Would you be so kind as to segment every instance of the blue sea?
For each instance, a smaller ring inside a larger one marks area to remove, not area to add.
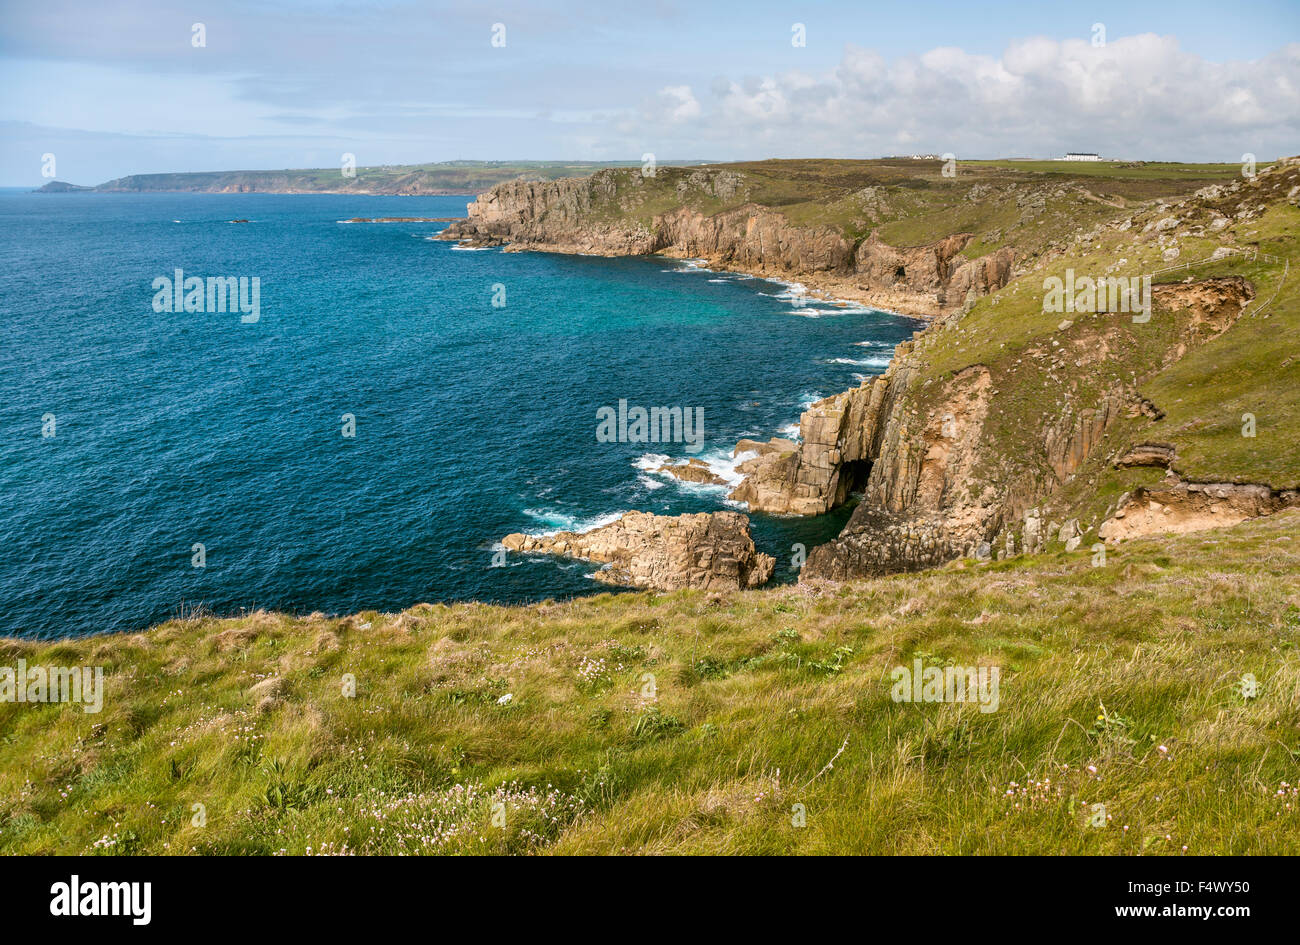
[[[808,300],[796,287],[659,258],[617,259],[464,249],[430,239],[445,223],[340,223],[352,217],[464,215],[468,197],[0,194],[0,316],[0,634],[42,638],[141,629],[201,606],[224,616],[262,607],[298,613],[401,609],[422,601],[533,601],[608,591],[590,578],[594,564],[493,554],[500,538],[510,532],[586,528],[632,509],[668,513],[728,509],[724,488],[681,484],[648,471],[657,456],[686,459],[686,444],[598,443],[596,410],[619,404],[701,408],[704,459],[729,476],[735,441],[790,433],[805,405],[883,371],[895,345],[919,326],[900,316]],[[155,312],[155,278],[186,275],[258,278],[261,317],[249,323],[236,312]],[[777,580],[793,580],[792,545],[828,541],[848,517],[842,511],[815,520],[752,515],[756,543],[778,559]]]

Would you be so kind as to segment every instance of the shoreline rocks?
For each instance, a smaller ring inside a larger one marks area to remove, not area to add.
[[[699,484],[724,486],[728,484],[726,480],[714,473],[705,462],[697,458],[692,457],[683,463],[666,463],[649,470],[650,472],[667,474],[681,481]]]
[[[588,177],[543,181],[516,180],[496,185],[467,206],[467,217],[452,223],[436,238],[457,241],[468,247],[506,246],[506,251],[535,251],[612,256],[653,255],[707,259],[710,267],[781,279],[795,278],[840,299],[850,299],[914,317],[929,318],[960,311],[970,298],[998,290],[1010,280],[1016,256],[1007,246],[973,260],[961,254],[975,237],[965,232],[917,246],[891,246],[874,234],[866,239],[850,239],[835,226],[794,224],[781,210],[750,201],[710,214],[684,204],[646,218],[637,215],[647,184],[635,170],[607,168]],[[745,192],[745,175],[723,170],[694,170],[678,180],[678,198],[690,193],[728,201]]]
[[[608,565],[593,576],[602,583],[668,591],[689,588],[712,590],[735,590],[758,587],[770,580],[776,563],[773,557],[756,551],[749,529],[749,518],[741,513],[728,511],[667,516],[635,511],[626,513],[615,522],[582,533],[564,532],[541,536],[512,533],[501,540],[507,550],[531,554],[554,554]]]

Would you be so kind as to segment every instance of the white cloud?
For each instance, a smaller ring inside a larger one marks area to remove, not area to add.
[[[848,44],[836,69],[819,77],[797,72],[740,80],[718,79],[703,106],[688,85],[662,88],[652,108],[643,110],[638,140],[664,139],[663,151],[730,156],[844,156],[922,150],[972,156],[1054,155],[1066,150],[1093,150],[1119,157],[1236,161],[1246,150],[1268,157],[1295,152],[1300,144],[1300,44],[1289,44],[1260,60],[1216,63],[1181,49],[1174,37],[1146,34],[1115,39],[1100,48],[1085,40],[1060,41],[1038,37],[1012,42],[999,57],[977,55],[949,46],[889,61],[875,51]]]
[[[653,101],[648,104],[645,110],[648,117],[652,120],[659,120],[671,123],[678,123],[699,118],[702,114],[702,107],[688,84],[662,87]]]

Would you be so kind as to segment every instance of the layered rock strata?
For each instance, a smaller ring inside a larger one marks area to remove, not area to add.
[[[1174,534],[1228,526],[1300,504],[1300,494],[1295,490],[1274,490],[1265,485],[1255,484],[1187,482],[1172,476],[1172,481],[1150,488],[1141,488],[1122,497],[1114,513],[1098,530],[1099,537],[1109,543],[1157,534]]]

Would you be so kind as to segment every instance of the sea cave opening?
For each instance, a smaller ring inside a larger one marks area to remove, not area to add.
[[[847,461],[842,464],[840,473],[841,481],[846,487],[846,493],[859,493],[865,489],[872,465],[872,460],[863,460]]]

